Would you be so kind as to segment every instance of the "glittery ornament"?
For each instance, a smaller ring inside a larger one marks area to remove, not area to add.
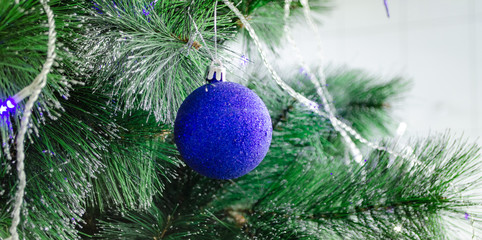
[[[191,93],[184,101],[178,111],[174,127],[175,141],[178,149],[187,165],[197,172],[208,177],[218,179],[230,179],[242,176],[254,169],[264,158],[270,146],[272,135],[272,124],[268,110],[263,102],[254,92],[240,84],[229,82],[222,82],[225,71],[210,71],[208,78],[211,82],[200,87]]]

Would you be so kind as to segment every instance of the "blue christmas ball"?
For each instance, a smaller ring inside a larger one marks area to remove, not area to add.
[[[268,109],[260,98],[251,90],[239,84],[231,82],[219,82],[215,81],[198,88],[185,99],[178,111],[175,122],[174,129],[175,143],[186,164],[199,173],[207,177],[218,179],[232,179],[245,175],[259,165],[268,151],[272,137],[272,125]]]

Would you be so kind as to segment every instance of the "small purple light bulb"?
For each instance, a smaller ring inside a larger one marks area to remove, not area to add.
[[[13,98],[9,97],[5,102],[1,102],[0,100],[0,115],[5,116],[3,115],[7,115],[10,112],[14,112],[16,107],[16,103]]]
[[[8,108],[9,109],[15,109],[16,107],[16,103],[13,98],[9,97],[11,98],[9,98],[5,101],[6,105]]]

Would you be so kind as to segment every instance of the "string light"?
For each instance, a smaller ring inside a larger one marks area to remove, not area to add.
[[[30,85],[23,89],[13,97],[6,100],[0,107],[6,106],[7,109],[15,110],[15,105],[25,98],[30,97],[25,105],[24,112],[20,124],[20,128],[16,139],[17,161],[17,168],[19,181],[17,188],[12,215],[12,224],[9,229],[11,236],[6,240],[18,240],[19,238],[17,228],[20,222],[20,211],[23,203],[23,199],[25,192],[26,182],[26,178],[24,162],[25,155],[24,150],[24,144],[25,136],[34,104],[38,98],[43,87],[45,87],[47,79],[47,75],[50,71],[52,65],[56,55],[55,52],[55,47],[56,37],[54,15],[47,3],[43,0],[39,0],[43,7],[48,18],[48,24],[49,28],[48,35],[48,43],[47,58],[40,72]]]
[[[10,113],[14,113],[16,109],[17,104],[14,99],[10,97],[11,98],[7,98],[5,101],[1,101],[0,99],[0,115],[3,116],[9,115]]]

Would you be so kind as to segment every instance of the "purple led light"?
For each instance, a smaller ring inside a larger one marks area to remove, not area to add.
[[[469,220],[470,215],[467,213],[465,213],[465,219],[468,220]]]
[[[5,102],[7,106],[7,108],[12,109],[16,108],[16,104],[14,100],[12,99],[14,98],[8,98]]]
[[[0,101],[0,115],[3,116],[7,115],[9,113],[14,113],[17,105],[13,98],[9,97],[4,101]]]

